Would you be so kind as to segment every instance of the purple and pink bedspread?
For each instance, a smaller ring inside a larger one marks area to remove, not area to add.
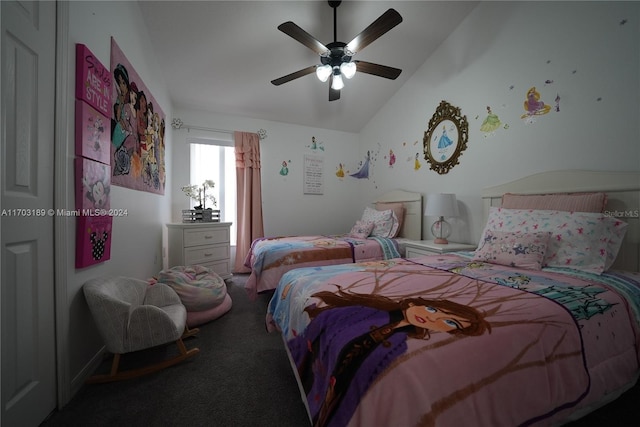
[[[249,296],[253,298],[260,292],[274,290],[283,274],[295,268],[332,265],[393,258],[399,256],[395,240],[386,238],[372,237],[365,239],[354,238],[346,235],[319,235],[275,237],[257,239],[253,242],[250,250],[245,259],[245,266],[252,270],[245,286]]]
[[[487,426],[552,425],[586,414],[634,384],[640,371],[640,274],[634,273],[576,274],[556,269],[523,270],[473,261],[461,253],[292,270],[283,276],[271,300],[267,314],[267,329],[283,333],[314,426]]]

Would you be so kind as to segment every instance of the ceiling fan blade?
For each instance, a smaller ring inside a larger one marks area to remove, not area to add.
[[[315,72],[317,66],[315,65],[303,69],[287,75],[271,81],[272,84],[278,86],[280,85]]]
[[[385,78],[394,80],[401,74],[402,70],[395,68],[364,61],[355,60],[357,71]]]
[[[334,101],[340,99],[340,90],[333,89],[333,75],[331,75],[329,81],[329,101]]]
[[[340,90],[336,90],[330,87],[329,90],[329,101],[334,101],[340,99]]]
[[[284,23],[277,27],[279,30],[293,38],[315,52],[320,55],[326,55],[329,53],[329,49],[324,45],[293,22],[289,21]]]
[[[402,17],[395,9],[389,9],[352,40],[352,41],[347,44],[346,48],[354,54],[360,51],[381,36],[403,21]]]

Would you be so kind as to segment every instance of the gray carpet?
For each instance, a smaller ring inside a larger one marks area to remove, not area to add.
[[[233,308],[222,317],[201,327],[198,336],[185,339],[186,348],[200,347],[200,353],[187,361],[146,377],[109,384],[85,385],[62,411],[54,413],[42,426],[49,427],[149,426],[268,427],[308,427],[309,423],[280,335],[266,333],[264,321],[269,295],[260,295],[257,301],[249,301],[243,288],[247,275],[234,275],[227,288],[233,300]],[[574,423],[569,427],[624,426],[640,425],[640,383],[616,401]],[[175,345],[123,355],[121,366],[125,369],[177,354]],[[100,366],[99,371],[109,372],[110,358]]]
[[[184,340],[187,348],[199,347],[200,353],[184,362],[154,374],[139,378],[115,383],[86,385],[80,391],[62,411],[54,413],[42,426],[96,426],[223,426],[298,427],[310,425],[280,335],[266,332],[264,319],[269,296],[261,294],[255,302],[249,300],[243,287],[248,275],[235,275],[228,283],[228,290],[233,302],[232,309],[220,318],[201,326],[199,335]],[[169,357],[178,353],[174,344],[164,347],[123,355],[120,363],[123,369],[139,366],[143,362]],[[102,364],[98,371],[108,373],[111,362],[111,358]]]

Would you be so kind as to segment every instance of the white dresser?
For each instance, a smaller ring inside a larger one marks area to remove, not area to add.
[[[168,261],[169,267],[180,265],[201,265],[214,271],[223,279],[231,278],[230,245],[230,227],[232,223],[228,222],[217,223],[213,222],[198,222],[196,223],[173,223],[167,224],[168,230]]]

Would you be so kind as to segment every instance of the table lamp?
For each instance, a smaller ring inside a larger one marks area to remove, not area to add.
[[[447,244],[449,243],[447,239],[450,236],[452,229],[451,225],[443,217],[455,217],[459,215],[457,203],[455,194],[445,193],[440,193],[438,194],[429,194],[427,197],[425,212],[425,216],[435,216],[440,218],[435,221],[431,227],[431,232],[435,238],[434,243],[439,244]]]

